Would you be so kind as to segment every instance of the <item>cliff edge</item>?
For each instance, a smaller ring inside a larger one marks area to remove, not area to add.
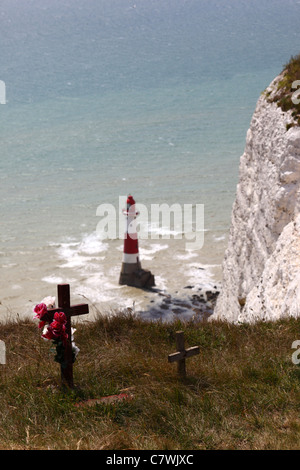
[[[250,322],[258,320],[273,320],[288,316],[300,317],[300,134],[298,106],[291,105],[292,91],[292,84],[287,82],[287,67],[270,85],[259,98],[247,135],[245,150],[240,160],[239,177],[231,219],[231,225],[228,244],[223,263],[223,278],[222,287],[212,319],[220,318],[232,322]],[[289,79],[294,83],[295,75]],[[295,60],[300,61],[299,55]]]

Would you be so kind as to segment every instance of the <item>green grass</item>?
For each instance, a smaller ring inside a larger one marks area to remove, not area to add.
[[[290,61],[284,66],[283,72],[283,78],[278,84],[276,92],[272,94],[272,98],[267,95],[267,99],[272,102],[277,102],[277,105],[285,112],[291,110],[292,112],[293,121],[287,124],[287,130],[294,126],[300,126],[300,103],[296,105],[293,99],[294,97],[299,101],[300,96],[295,94],[296,91],[300,89],[299,85],[295,88],[292,87],[293,83],[298,80],[300,80],[300,54],[294,57],[291,57]]]
[[[170,324],[143,321],[133,316],[117,314],[109,318],[99,317],[95,322],[77,325],[76,342],[81,351],[74,365],[75,389],[67,390],[61,389],[59,365],[54,362],[49,343],[42,340],[37,325],[29,321],[21,321],[0,326],[0,338],[5,341],[7,350],[7,366],[0,365],[0,449],[141,449],[162,450],[181,449],[299,449],[300,415],[300,367],[292,363],[292,342],[300,338],[300,321],[293,319],[271,323],[259,323],[255,325],[232,325],[220,322],[200,324],[175,322]],[[168,364],[167,355],[175,351],[175,334],[176,330],[185,330],[186,347],[199,345],[200,355],[187,359],[187,378],[183,380],[177,377],[176,364]],[[132,400],[111,404],[100,403],[89,407],[75,407],[76,403],[125,391],[132,394]]]

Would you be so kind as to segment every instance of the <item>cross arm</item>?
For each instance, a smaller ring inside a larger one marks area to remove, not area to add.
[[[69,311],[66,308],[66,314],[70,316],[75,316],[87,314],[89,313],[89,308],[88,304],[78,304],[72,306]]]
[[[56,308],[51,308],[47,310],[47,313],[39,320],[44,321],[50,323],[53,321],[54,315],[57,312],[63,312],[65,313],[67,317],[82,315],[90,313],[89,312],[89,308],[88,304],[78,304],[68,308],[64,308],[60,307]]]
[[[188,348],[187,350],[176,352],[169,355],[168,356],[168,362],[170,363],[182,360],[183,359],[199,354],[200,352],[199,346],[195,346],[195,347]]]

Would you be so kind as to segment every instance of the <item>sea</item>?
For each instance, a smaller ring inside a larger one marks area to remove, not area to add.
[[[184,299],[205,290],[219,290],[222,284],[222,263],[229,233],[231,212],[238,180],[239,160],[244,150],[246,133],[259,96],[300,47],[300,0],[1,0],[0,7],[0,228],[0,321],[32,316],[34,306],[47,296],[57,296],[57,284],[70,283],[71,303],[89,303],[91,315],[108,315],[120,310],[131,311],[146,318],[168,320],[180,315],[180,309],[161,308],[163,298]],[[123,210],[128,193],[149,213],[148,236],[138,240],[141,266],[155,275],[155,288],[151,290],[119,285],[123,246]],[[184,225],[177,231],[167,219],[154,223],[150,215],[153,204],[184,211],[186,207],[204,207],[201,225],[193,220],[189,239]],[[104,228],[104,208],[111,208],[118,226],[117,236],[111,237]],[[203,241],[191,248],[191,236]]]

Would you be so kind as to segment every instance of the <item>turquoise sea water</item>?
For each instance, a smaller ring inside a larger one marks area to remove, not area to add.
[[[150,207],[154,203],[205,204],[205,239],[203,249],[192,252],[185,250],[186,240],[170,238],[140,240],[141,265],[155,273],[158,289],[165,293],[182,293],[186,285],[200,287],[219,285],[221,278],[221,263],[225,248],[238,175],[239,158],[244,149],[246,132],[259,95],[292,56],[300,51],[300,2],[295,0],[100,0],[2,0],[0,7],[0,79],[6,83],[6,105],[0,105],[0,185],[1,215],[0,252],[1,272],[0,295],[0,316],[31,313],[33,305],[47,295],[55,295],[57,282],[70,282],[75,298],[85,297],[104,311],[115,306],[128,307],[135,302],[138,309],[146,309],[154,294],[118,285],[122,254],[122,240],[102,240],[96,230],[99,219],[96,214],[99,204],[112,203],[118,211],[119,197],[132,193],[137,202]],[[166,234],[166,227],[158,227],[161,234]]]

